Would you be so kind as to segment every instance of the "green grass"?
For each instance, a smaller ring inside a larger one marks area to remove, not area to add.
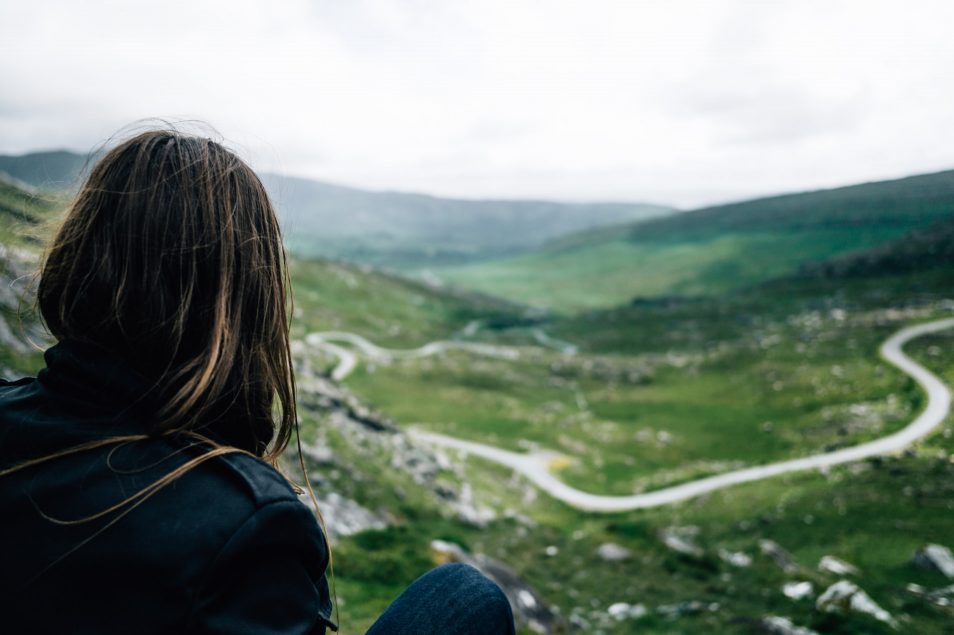
[[[36,252],[50,235],[51,224],[62,205],[62,201],[50,195],[29,193],[5,181],[0,178],[0,243],[7,246],[23,247]]]
[[[881,245],[913,229],[927,227],[940,220],[954,218],[954,170],[896,180],[766,198],[702,209],[638,223],[594,230],[562,238],[541,249],[520,256],[439,270],[442,276],[456,284],[567,313],[628,303],[634,298],[670,296],[714,296],[794,272],[807,263],[818,262],[837,255]]]
[[[347,382],[360,396],[401,422],[518,451],[529,441],[577,459],[561,476],[572,485],[597,493],[628,494],[731,468],[795,457],[876,438],[906,424],[922,398],[908,378],[879,359],[876,351],[882,340],[905,322],[897,318],[875,327],[863,326],[873,317],[868,311],[834,317],[805,314],[802,320],[765,322],[761,328],[718,343],[708,354],[685,348],[658,354],[618,356],[585,354],[572,358],[537,349],[525,349],[517,362],[477,357],[463,352],[361,369]]]
[[[909,226],[897,225],[862,229],[846,227],[773,233],[767,231],[718,233],[667,237],[655,240],[638,240],[622,235],[610,240],[564,246],[559,245],[514,258],[440,270],[440,274],[454,284],[565,312],[571,312],[626,303],[637,297],[684,296],[709,296],[743,288],[772,278],[794,273],[803,263],[820,260],[830,256],[880,244],[903,233]]]
[[[346,330],[360,334],[383,346],[416,346],[429,340],[447,338],[474,319],[512,315],[516,311],[504,301],[478,296],[472,293],[453,293],[361,266],[322,260],[293,259],[289,262],[295,297],[295,315],[292,329],[294,337],[302,337],[307,331]]]

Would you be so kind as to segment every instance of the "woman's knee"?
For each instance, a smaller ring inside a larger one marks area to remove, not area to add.
[[[464,598],[472,610],[483,615],[494,627],[490,632],[513,633],[513,617],[511,605],[503,590],[494,582],[473,566],[461,563],[450,563],[437,568],[433,572],[442,578],[445,588],[453,588],[455,592]]]

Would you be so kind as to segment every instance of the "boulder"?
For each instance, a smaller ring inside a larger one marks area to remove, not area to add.
[[[832,613],[844,613],[852,611],[869,615],[880,621],[893,625],[897,624],[890,614],[871,599],[862,589],[852,582],[847,580],[841,580],[832,585],[819,596],[816,602],[816,608],[820,611]]]
[[[699,528],[694,526],[687,527],[670,527],[663,529],[660,533],[660,539],[668,548],[678,553],[694,557],[702,557],[704,553],[702,548],[695,543],[695,538],[699,532]]]
[[[813,594],[814,588],[811,582],[807,581],[799,581],[795,582],[790,582],[783,585],[783,594],[787,597],[793,600],[800,600],[810,596]]]
[[[936,544],[929,544],[916,551],[913,560],[914,564],[920,567],[936,571],[948,578],[954,579],[954,558],[951,551],[948,547]]]
[[[845,561],[833,556],[825,555],[820,560],[817,567],[819,571],[834,574],[839,576],[852,575],[858,575],[860,572],[857,567]]]
[[[615,543],[603,543],[596,549],[596,555],[601,559],[609,562],[622,561],[628,559],[631,555],[630,550]]]

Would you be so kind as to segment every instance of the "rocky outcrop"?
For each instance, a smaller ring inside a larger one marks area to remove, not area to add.
[[[442,508],[450,510],[462,521],[475,526],[484,526],[497,516],[494,510],[478,504],[468,483],[457,485],[452,480],[460,481],[463,473],[445,455],[426,446],[417,444],[389,418],[370,408],[346,388],[317,371],[302,347],[298,346],[292,351],[297,353],[295,370],[298,381],[299,402],[302,408],[311,412],[344,436],[356,451],[367,454],[369,460],[381,461],[383,456],[392,469],[408,474],[415,483],[430,493]],[[314,465],[336,466],[337,460],[323,443],[303,443],[302,452]],[[339,506],[339,517],[353,519],[360,524],[372,522],[371,518],[345,502]],[[318,487],[319,501],[324,504],[323,495]],[[343,523],[344,528],[352,526],[351,520]],[[371,515],[384,521],[382,514]]]
[[[948,578],[954,579],[954,556],[948,547],[936,544],[928,544],[917,550],[913,558],[914,564],[922,568],[936,571]]]
[[[331,492],[325,495],[318,496],[318,508],[323,521],[326,532],[333,538],[354,534],[362,531],[376,529],[385,529],[388,525],[388,519],[383,515],[375,513],[363,507],[356,502],[340,495],[335,492]],[[305,492],[298,497],[308,506],[314,508],[314,504],[310,496]]]
[[[35,279],[34,273],[38,263],[37,255],[29,250],[0,244],[0,347],[6,348],[22,355],[28,354],[36,350],[31,342],[43,349],[52,343],[39,321],[30,309],[34,296],[33,286]],[[11,371],[6,374],[19,377],[20,373]]]
[[[868,594],[851,581],[842,580],[832,585],[819,596],[816,602],[816,607],[819,611],[833,613],[846,613],[851,611],[869,615],[878,620],[893,626],[897,624],[891,614],[878,605]]]

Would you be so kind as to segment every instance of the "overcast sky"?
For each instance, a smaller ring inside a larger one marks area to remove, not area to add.
[[[3,0],[0,4],[0,154],[64,147],[85,152],[133,120],[150,117],[195,118],[209,122],[258,168],[364,187],[399,189],[468,197],[532,197],[574,200],[651,200],[684,206],[954,168],[954,2],[947,0],[775,1],[431,0],[185,0],[96,2]]]

